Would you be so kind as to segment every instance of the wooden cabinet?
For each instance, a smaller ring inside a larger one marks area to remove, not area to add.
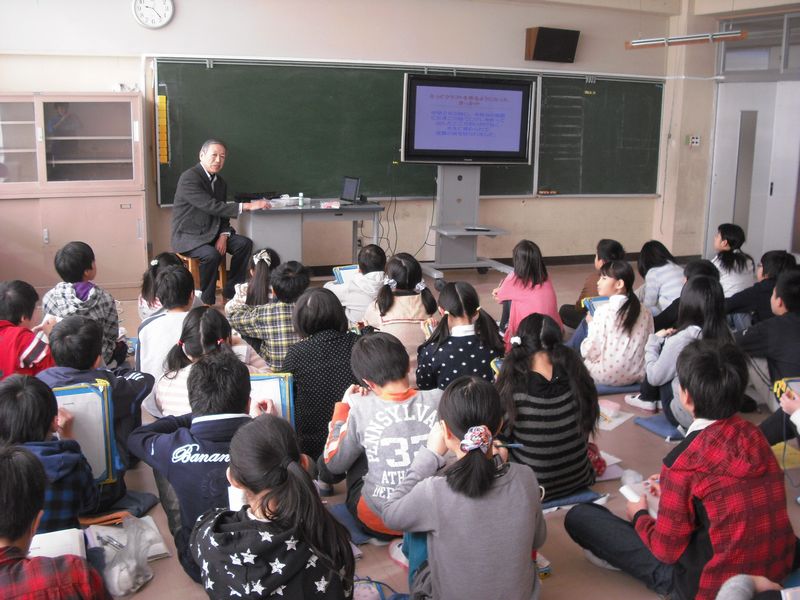
[[[136,288],[146,265],[146,240],[143,162],[143,147],[141,139],[141,96],[137,94],[31,94],[0,96],[0,279],[22,278],[40,288],[52,286],[58,279],[53,266],[55,252],[68,241],[81,240],[91,245],[97,258],[99,284],[110,289]]]

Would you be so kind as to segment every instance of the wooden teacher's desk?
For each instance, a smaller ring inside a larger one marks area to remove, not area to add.
[[[238,219],[240,233],[253,240],[254,249],[269,247],[277,251],[282,261],[293,260],[303,262],[302,250],[303,246],[303,224],[308,221],[352,221],[352,245],[353,263],[357,262],[359,230],[359,221],[372,221],[372,238],[371,243],[378,244],[379,217],[384,208],[376,203],[352,203],[340,201],[340,208],[321,208],[322,201],[305,198],[304,207],[292,206],[241,213]]]

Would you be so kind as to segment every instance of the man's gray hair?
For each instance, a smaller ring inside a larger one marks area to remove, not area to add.
[[[210,138],[205,141],[202,146],[200,150],[201,153],[205,153],[209,147],[209,146],[214,145],[221,145],[227,152],[227,144],[223,141],[219,139],[214,138]]]

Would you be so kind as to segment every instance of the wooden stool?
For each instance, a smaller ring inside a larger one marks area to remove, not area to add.
[[[176,253],[178,257],[182,260],[193,277],[195,289],[200,289],[200,263],[199,259]],[[219,265],[217,282],[216,283],[216,290],[223,290],[226,284],[227,279],[226,262],[226,257],[223,258]]]

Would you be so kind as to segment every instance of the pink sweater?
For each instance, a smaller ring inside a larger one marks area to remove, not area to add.
[[[506,276],[500,286],[497,297],[499,301],[511,300],[511,306],[508,326],[505,335],[506,351],[510,350],[510,338],[515,335],[520,322],[530,314],[537,313],[549,316],[563,329],[563,325],[559,315],[556,295],[550,279],[537,286],[525,286],[513,273]]]

